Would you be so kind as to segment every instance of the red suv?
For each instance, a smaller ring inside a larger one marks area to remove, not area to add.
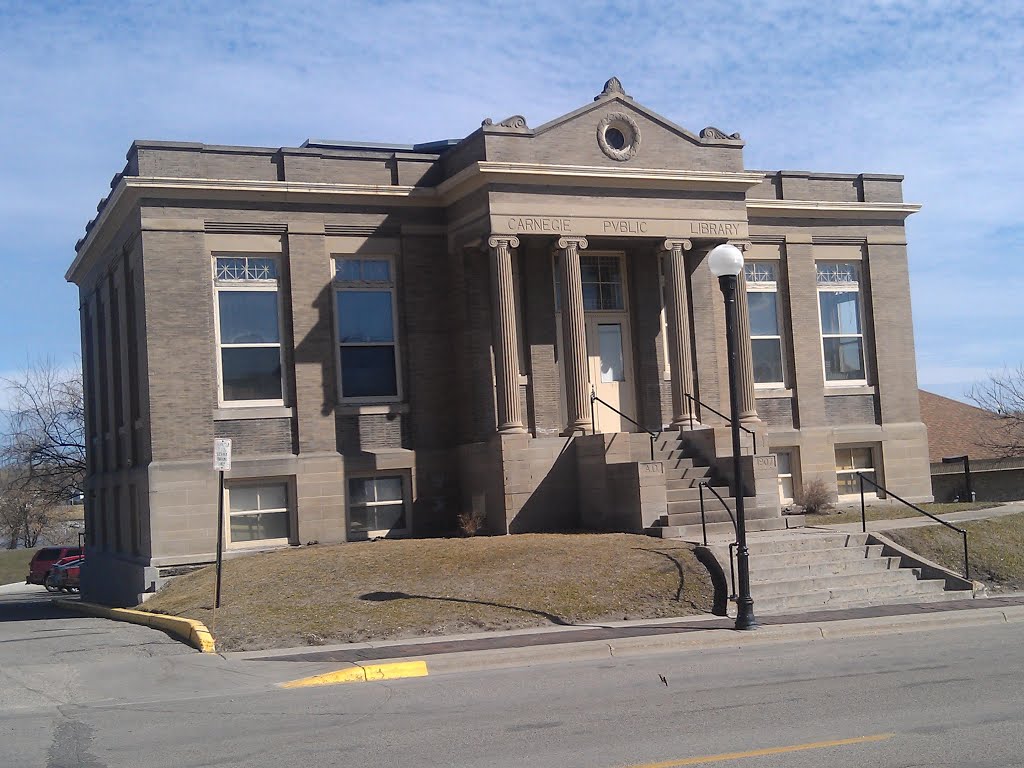
[[[37,551],[32,558],[29,565],[29,572],[26,580],[27,584],[45,585],[47,576],[55,563],[64,558],[84,555],[81,547],[46,547]]]

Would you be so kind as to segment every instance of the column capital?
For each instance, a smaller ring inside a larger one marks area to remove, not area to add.
[[[520,244],[519,238],[514,235],[490,235],[487,241],[488,248],[497,248],[503,245],[512,248],[518,248]]]
[[[731,240],[727,242],[740,250],[744,253],[748,251],[752,248],[752,242],[748,240],[747,241],[737,240]]]
[[[692,241],[689,239],[682,238],[680,239],[665,239],[662,245],[662,250],[668,252],[675,250],[687,251],[692,249],[693,245]]]
[[[565,249],[571,247],[575,247],[580,250],[586,249],[589,245],[588,240],[584,237],[580,236],[578,237],[560,237],[557,241],[557,247],[560,249]]]

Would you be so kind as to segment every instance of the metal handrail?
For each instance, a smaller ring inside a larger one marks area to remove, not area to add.
[[[732,424],[732,419],[724,414],[689,394],[684,392],[683,396],[691,402],[691,409],[695,403],[726,420],[727,423]],[[739,429],[751,435],[752,439],[753,454],[757,454],[756,437],[756,433],[740,424],[737,425]]]
[[[596,417],[594,403],[598,402],[602,404],[630,422],[640,429],[647,433],[650,439],[650,452],[652,462],[655,456],[655,442],[660,433],[656,433],[642,425],[631,417],[624,413],[605,401],[598,397],[592,386],[590,396],[591,417],[592,425],[592,433],[596,434]]]
[[[708,546],[706,527],[705,510],[703,490],[706,487],[716,496],[729,516],[737,539],[739,535],[737,522],[727,504],[719,493],[706,481],[700,481],[698,485],[704,546]],[[738,548],[738,540],[729,544],[730,583],[732,592],[728,599],[735,601],[737,597],[734,558],[734,548]]]
[[[901,503],[943,525],[961,534],[963,541],[964,565],[964,578],[969,581],[970,577],[968,547],[968,532],[964,529],[959,528],[914,504],[903,499],[858,471],[861,504],[862,522],[862,532],[866,533],[866,512],[864,488],[864,483],[868,482],[877,489]]]

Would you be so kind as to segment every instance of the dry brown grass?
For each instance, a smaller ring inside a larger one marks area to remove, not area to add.
[[[991,519],[955,524],[968,531],[968,547],[972,579],[984,582],[997,589],[1024,589],[1024,513]],[[958,573],[963,573],[963,539],[956,531],[937,525],[889,531],[886,535],[905,547]]]
[[[36,549],[27,549],[5,550],[0,551],[0,585],[25,581],[29,568],[29,563]]]
[[[912,518],[919,518],[923,520],[927,518],[911,508],[901,505],[869,505],[865,508],[867,521]],[[806,515],[805,520],[807,525],[833,524],[861,522],[861,512],[859,506],[855,508],[842,508],[826,514]],[[963,502],[961,503],[926,503],[919,506],[934,515],[939,515],[962,511],[996,507],[998,503],[988,502]]]
[[[297,548],[238,558],[225,562],[221,608],[213,628],[214,568],[179,577],[142,607],[201,620],[213,629],[220,649],[238,650],[435,635],[544,625],[677,616],[711,611],[713,592],[708,574],[685,543],[625,534],[538,534],[501,537],[383,541]]]

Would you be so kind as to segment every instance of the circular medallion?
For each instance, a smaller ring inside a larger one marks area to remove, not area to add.
[[[635,156],[639,148],[641,136],[638,125],[632,117],[624,113],[612,113],[605,116],[599,123],[597,127],[597,135],[598,143],[603,153],[610,158],[619,161],[626,161]]]

